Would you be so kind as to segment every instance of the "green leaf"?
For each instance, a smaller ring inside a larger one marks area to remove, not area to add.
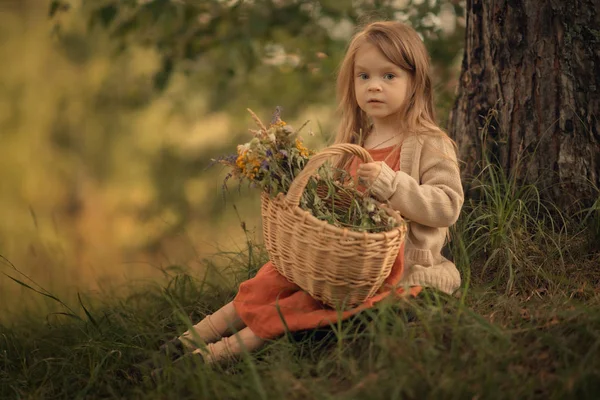
[[[49,6],[49,10],[48,15],[51,18],[55,16],[58,12],[67,11],[70,9],[70,4],[61,0],[52,0]]]
[[[27,288],[37,293],[49,298],[62,304],[63,304],[61,300],[54,296],[50,294],[42,292],[19,280],[3,272],[1,273],[18,284]]]
[[[161,91],[165,89],[169,82],[171,76],[173,72],[174,66],[173,60],[169,58],[164,58],[160,71],[155,75],[154,80],[154,85],[157,89]]]
[[[98,19],[102,26],[106,27],[109,26],[118,14],[118,6],[114,5],[108,5],[97,10]]]
[[[96,320],[95,319],[87,309],[83,303],[83,302],[81,298],[80,293],[77,294],[79,302],[85,313],[88,318],[93,325],[100,331],[100,327]]]

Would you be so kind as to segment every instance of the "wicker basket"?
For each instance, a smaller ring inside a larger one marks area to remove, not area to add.
[[[264,241],[271,260],[278,272],[307,292],[314,298],[329,306],[345,308],[360,304],[376,293],[390,273],[406,234],[406,224],[397,212],[384,205],[381,206],[401,223],[398,227],[388,232],[378,233],[357,232],[337,227],[315,217],[309,212],[299,207],[300,199],[309,179],[327,159],[347,153],[354,154],[366,162],[374,161],[369,153],[360,146],[349,144],[339,144],[327,148],[311,158],[303,170],[295,179],[286,195],[281,194],[271,199],[267,193],[262,193],[262,216]]]

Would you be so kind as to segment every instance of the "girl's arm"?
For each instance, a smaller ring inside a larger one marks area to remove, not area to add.
[[[435,227],[449,227],[457,221],[464,199],[459,170],[454,149],[447,139],[428,137],[424,143],[420,161],[420,172],[421,184],[406,173],[401,171],[395,172],[383,162],[381,171],[371,188],[374,194],[381,200],[389,202],[390,206],[400,212],[405,218],[426,226]]]

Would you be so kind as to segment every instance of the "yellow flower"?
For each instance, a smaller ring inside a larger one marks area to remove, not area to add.
[[[281,120],[279,120],[271,124],[271,126],[278,127],[283,127],[287,125],[285,121]]]
[[[296,139],[295,142],[296,147],[299,151],[301,156],[306,157],[310,156],[309,155],[309,152],[307,148],[305,147],[304,146],[299,139]]]
[[[244,170],[245,166],[245,161],[246,151],[245,151],[238,155],[236,162],[237,167],[241,169],[242,170]]]

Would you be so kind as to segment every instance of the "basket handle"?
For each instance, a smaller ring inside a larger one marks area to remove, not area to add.
[[[303,192],[312,174],[317,171],[320,166],[324,164],[326,160],[333,156],[342,155],[349,153],[361,158],[363,162],[373,162],[371,155],[362,147],[358,145],[347,143],[343,143],[330,146],[326,148],[311,158],[302,171],[296,177],[291,184],[285,199],[285,202],[288,207],[298,207]]]

